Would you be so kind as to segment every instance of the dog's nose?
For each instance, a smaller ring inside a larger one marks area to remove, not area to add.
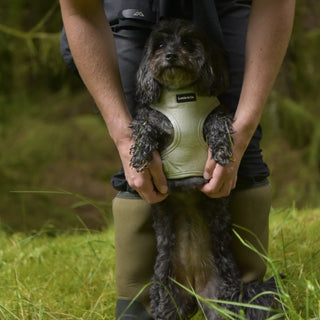
[[[166,60],[169,62],[173,62],[177,60],[178,58],[177,54],[175,53],[169,53],[167,54],[166,55]]]

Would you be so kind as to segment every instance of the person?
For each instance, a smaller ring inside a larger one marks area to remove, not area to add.
[[[150,204],[160,202],[169,195],[159,153],[154,152],[151,165],[141,173],[130,167],[130,148],[133,143],[129,126],[134,108],[134,87],[135,75],[152,22],[148,17],[155,12],[160,15],[190,19],[222,42],[226,51],[231,74],[231,87],[219,97],[222,103],[234,113],[234,161],[223,167],[215,163],[209,156],[204,169],[204,177],[210,181],[200,189],[209,197],[216,198],[230,195],[230,208],[234,225],[242,226],[237,230],[242,238],[250,242],[262,253],[268,249],[268,223],[271,200],[271,188],[267,179],[269,171],[262,158],[259,142],[262,135],[259,123],[264,107],[285,55],[292,30],[296,0],[178,0],[174,2],[155,0],[126,1],[114,0],[104,1],[106,14],[101,0],[59,0],[66,34],[77,69],[98,107],[120,155],[123,170],[112,178],[112,183],[119,193],[112,203],[115,227],[116,262],[116,278],[118,295],[116,317],[123,319],[151,319],[148,301],[148,285],[152,275],[156,249],[150,212]],[[259,255],[248,249],[235,237],[231,245],[244,282],[262,279],[267,268]],[[140,9],[148,19],[140,23],[138,18],[130,26],[125,19],[126,9]],[[120,12],[121,17],[113,17]]]

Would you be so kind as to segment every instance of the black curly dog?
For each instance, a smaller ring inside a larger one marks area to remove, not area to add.
[[[230,215],[227,208],[227,198],[211,199],[199,191],[199,187],[208,182],[201,175],[168,179],[169,195],[164,201],[153,206],[154,228],[156,233],[158,254],[156,260],[152,285],[150,289],[151,308],[154,319],[169,320],[190,318],[200,306],[209,320],[225,318],[206,303],[197,301],[195,295],[190,294],[186,288],[207,299],[250,304],[244,308],[231,303],[215,302],[218,306],[227,309],[236,315],[242,312],[247,319],[256,320],[266,319],[271,313],[267,309],[274,306],[276,287],[273,277],[265,282],[242,283],[238,269],[230,249],[231,231]],[[131,165],[139,171],[147,167],[152,159],[152,152],[159,149],[161,156],[173,142],[176,130],[167,116],[156,109],[165,91],[174,96],[175,91],[185,93],[177,96],[177,103],[175,109],[184,103],[192,103],[197,108],[197,99],[204,97],[215,97],[228,87],[228,74],[223,52],[217,45],[208,41],[204,34],[188,22],[174,19],[160,22],[152,33],[146,47],[145,53],[137,75],[137,93],[139,108],[131,126],[135,142],[131,149]],[[232,118],[213,103],[213,111],[209,113],[203,125],[203,137],[212,152],[212,158],[221,165],[225,165],[232,161]],[[187,154],[193,151],[183,149]],[[263,311],[257,306],[265,307]],[[183,123],[179,123],[179,127],[183,127]]]

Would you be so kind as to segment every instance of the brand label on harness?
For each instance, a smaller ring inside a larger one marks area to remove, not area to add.
[[[182,103],[196,101],[196,94],[194,93],[187,93],[185,94],[180,94],[176,95],[176,99],[177,103]]]

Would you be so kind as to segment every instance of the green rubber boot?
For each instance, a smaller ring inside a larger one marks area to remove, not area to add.
[[[232,217],[232,223],[241,227],[241,228],[234,227],[234,228],[241,238],[254,246],[261,254],[265,255],[268,249],[269,227],[269,215],[271,204],[271,186],[268,184],[263,186],[241,190],[236,190],[232,192],[230,202],[230,209]],[[257,253],[243,245],[239,239],[234,235],[232,243],[232,251],[240,270],[243,282],[245,283],[257,280],[262,280],[266,271],[266,263]],[[243,230],[245,229],[250,231]]]
[[[120,298],[117,302],[116,309],[116,319],[119,320],[151,320],[153,319],[147,312],[144,307],[140,302],[136,301],[121,299]]]
[[[136,319],[135,316],[142,312],[139,319],[153,319],[147,314],[150,314],[149,291],[149,287],[153,273],[156,254],[156,241],[154,231],[152,225],[152,218],[150,205],[140,198],[136,197],[132,193],[122,192],[113,200],[113,212],[115,229],[116,277],[117,292],[119,300],[117,306],[117,314],[120,315],[126,307],[124,307],[128,301],[136,301],[125,313],[121,319]]]

